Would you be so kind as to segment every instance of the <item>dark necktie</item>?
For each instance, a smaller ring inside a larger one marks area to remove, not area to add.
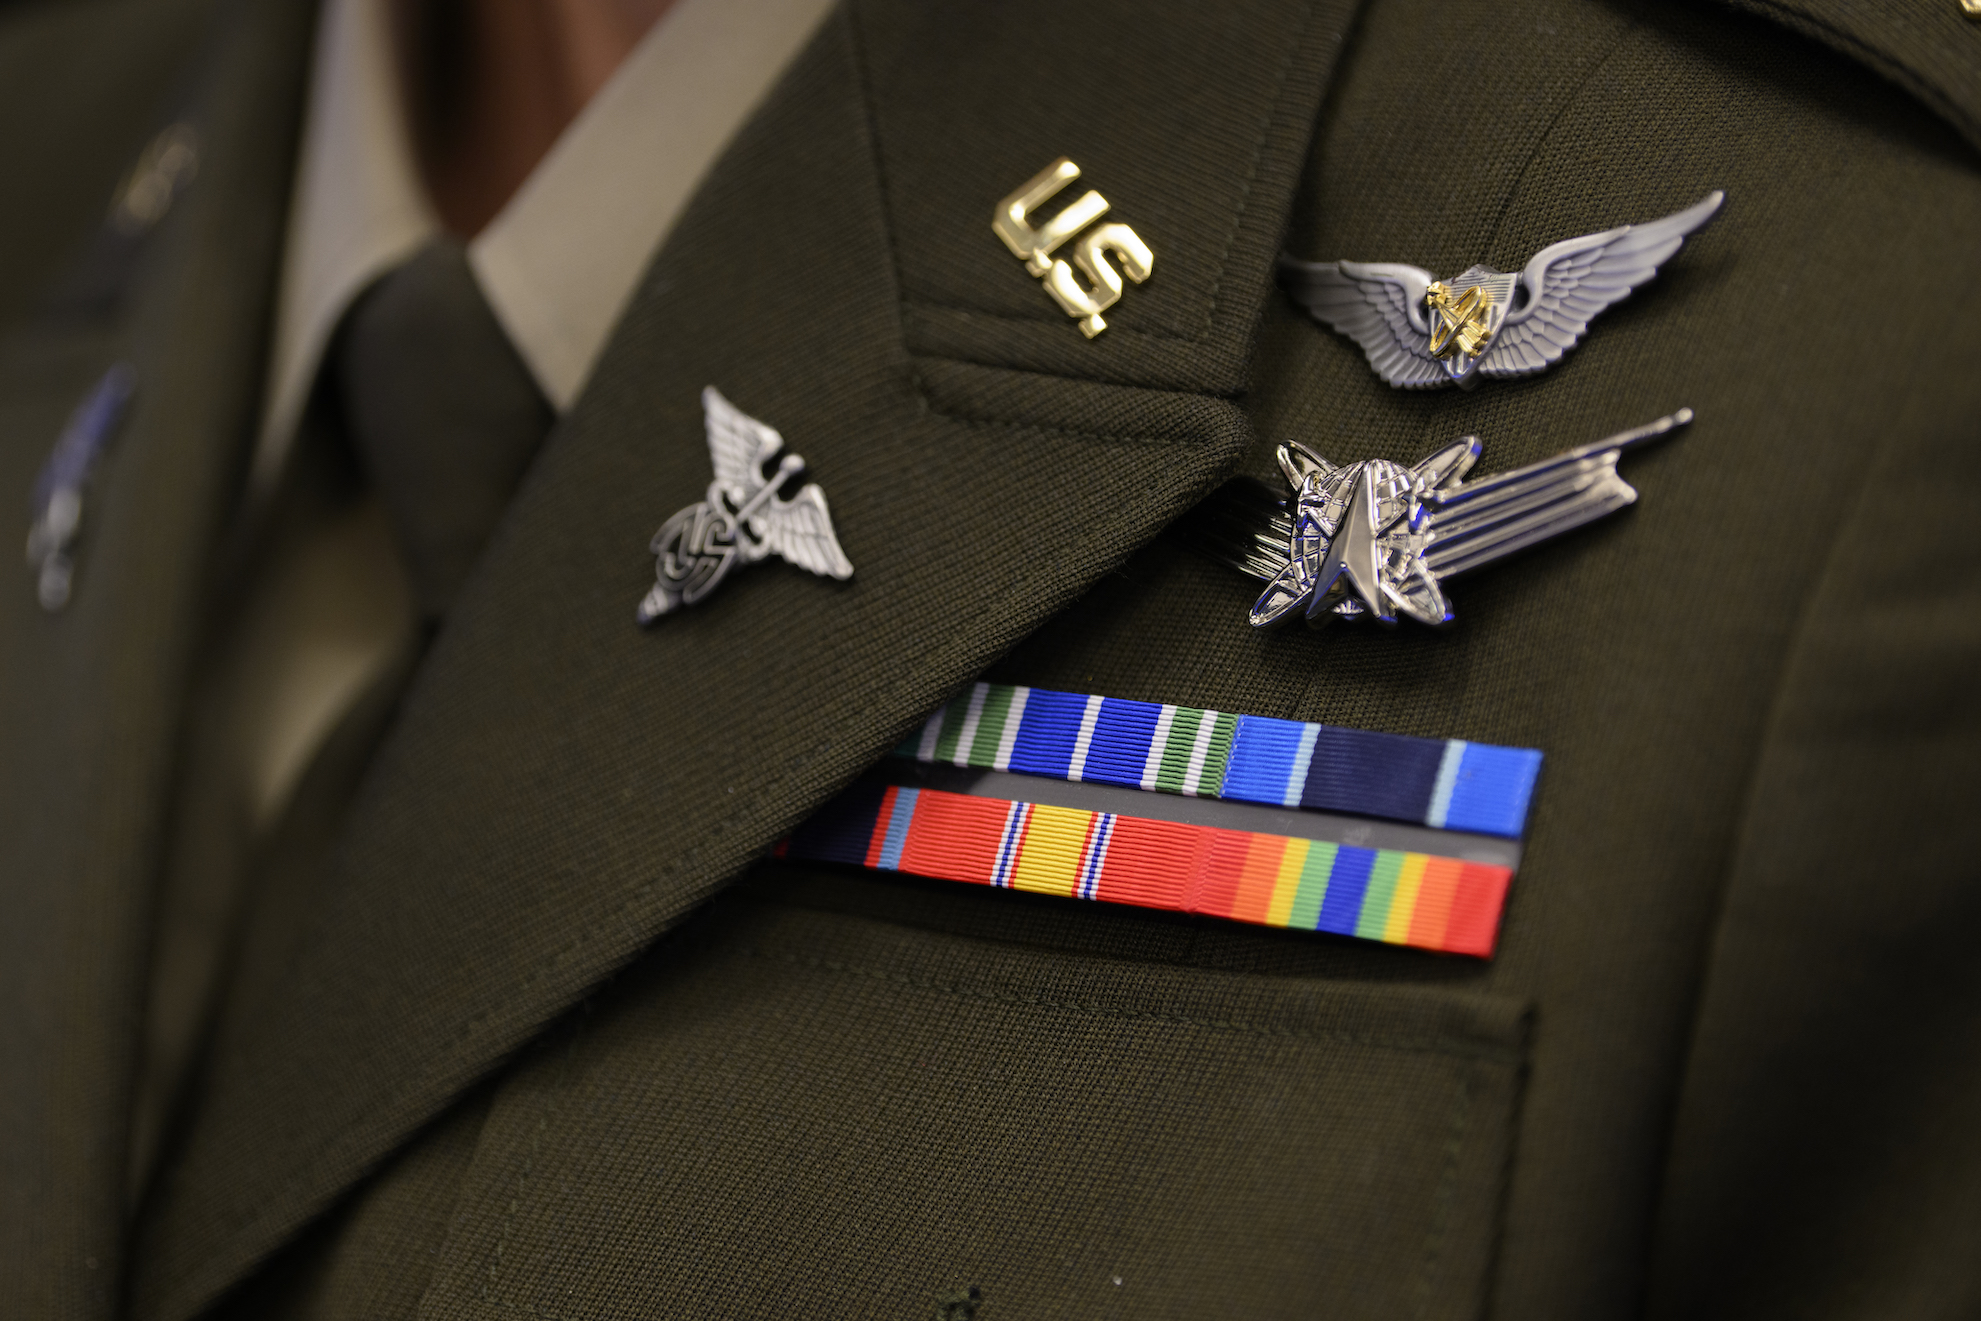
[[[377,281],[350,307],[333,340],[322,385],[342,411],[347,438],[380,497],[429,628],[354,696],[316,749],[280,816],[259,846],[257,914],[239,972],[249,986],[280,980],[286,950],[316,874],[328,856],[365,768],[389,725],[430,633],[466,579],[554,418],[551,410],[482,295],[459,243],[443,238]]]
[[[329,366],[353,446],[377,489],[401,544],[423,613],[438,618],[462,585],[554,419],[552,411],[478,288],[460,243],[442,238],[376,282],[353,304],[333,344]]]
[[[381,499],[427,624],[436,623],[464,581],[553,421],[553,413],[478,289],[459,243],[441,239],[374,283],[347,311],[324,363],[321,392]],[[133,1138],[133,1184],[146,1179],[197,1048],[199,1027],[219,976],[235,905],[245,898],[252,912],[234,979],[243,1002],[255,1002],[281,981],[285,953],[308,908],[311,888],[363,773],[419,657],[420,639],[408,636],[402,651],[351,698],[316,748],[274,825],[257,839],[242,823],[236,737],[224,720],[197,723],[176,828],[187,863],[170,868],[163,892],[144,1068]],[[337,442],[320,430],[297,443],[312,448],[310,460],[293,463],[282,507],[304,524],[324,516],[306,489],[343,465],[320,459]],[[236,670],[222,655],[211,669],[222,679]]]

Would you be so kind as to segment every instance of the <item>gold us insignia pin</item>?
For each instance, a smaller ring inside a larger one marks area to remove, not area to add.
[[[1435,279],[1430,271],[1400,263],[1279,261],[1281,277],[1290,294],[1317,319],[1361,346],[1373,370],[1393,388],[1425,388],[1453,384],[1470,390],[1480,377],[1513,377],[1542,372],[1559,360],[1587,331],[1590,320],[1652,278],[1688,237],[1714,217],[1725,197],[1716,190],[1690,208],[1644,224],[1629,225],[1561,241],[1542,249],[1516,274],[1477,265],[1448,280]]]
[[[1153,253],[1130,226],[1117,222],[1094,226],[1111,208],[1101,194],[1090,189],[1045,223],[1034,226],[1031,215],[1082,174],[1079,167],[1063,156],[1000,202],[993,220],[993,230],[1068,316],[1076,319],[1081,333],[1091,340],[1108,327],[1101,313],[1119,301],[1125,289],[1124,277],[1138,284],[1147,280],[1153,271]],[[1052,255],[1071,240],[1073,263]],[[1075,266],[1086,278],[1085,286],[1074,274]],[[1121,263],[1118,270],[1109,255]]]

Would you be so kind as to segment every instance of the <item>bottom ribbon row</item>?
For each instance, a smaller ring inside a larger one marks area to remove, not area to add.
[[[1232,919],[1269,926],[1325,932],[1484,958],[1493,950],[1512,867],[1387,848],[1375,848],[901,785],[862,782],[804,825],[775,850],[779,857],[846,863],[884,871]]]

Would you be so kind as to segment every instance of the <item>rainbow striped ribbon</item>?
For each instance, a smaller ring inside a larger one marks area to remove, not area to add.
[[[1485,958],[1492,952],[1512,868],[1419,853],[1350,845],[867,781],[858,784],[778,846],[776,856],[845,863],[936,878],[1233,919],[1270,926],[1314,930]]]
[[[1519,838],[1542,759],[1540,751],[1453,740],[1426,739],[1295,721],[980,682],[930,717],[895,753],[918,761],[1123,785],[1147,790],[1372,816],[1447,829]]]

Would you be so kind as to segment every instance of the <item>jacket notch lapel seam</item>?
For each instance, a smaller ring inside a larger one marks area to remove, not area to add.
[[[1196,438],[1165,435],[1154,429],[1141,433],[1093,429],[1001,415],[994,410],[965,410],[939,400],[918,371],[912,374],[911,389],[918,405],[927,414],[967,426],[1064,437],[1074,440],[1105,444],[1160,445],[1187,446]],[[1102,389],[1126,390],[1152,398],[1181,397],[1229,407],[1231,402],[1218,395],[1196,391],[1162,391],[1146,387],[1125,387],[1078,377],[1044,377],[1049,380]],[[941,360],[972,370],[1010,371],[1016,375],[1045,375],[1015,371],[952,359]]]
[[[1203,332],[1195,338],[1200,342],[1215,333],[1217,316],[1232,249],[1245,227],[1250,201],[1268,143],[1287,114],[1287,83],[1296,58],[1306,47],[1311,36],[1317,9],[1317,0],[1308,0],[1301,12],[1297,39],[1288,42],[1275,75],[1270,108],[1261,119],[1244,179],[1238,191],[1232,217],[1207,296]]]
[[[1023,316],[988,310],[958,301],[903,295],[900,301],[905,309],[966,314],[979,320],[995,322],[1018,329],[1042,328],[1053,329],[1068,326],[1067,319],[1049,315]],[[1212,328],[1209,323],[1214,314],[1214,307],[1211,316],[1207,316],[1205,334],[1186,335],[1164,330],[1126,328],[1110,323],[1108,333],[1117,343],[1127,341],[1153,341],[1168,344],[1194,345],[1203,343],[1210,335]]]

